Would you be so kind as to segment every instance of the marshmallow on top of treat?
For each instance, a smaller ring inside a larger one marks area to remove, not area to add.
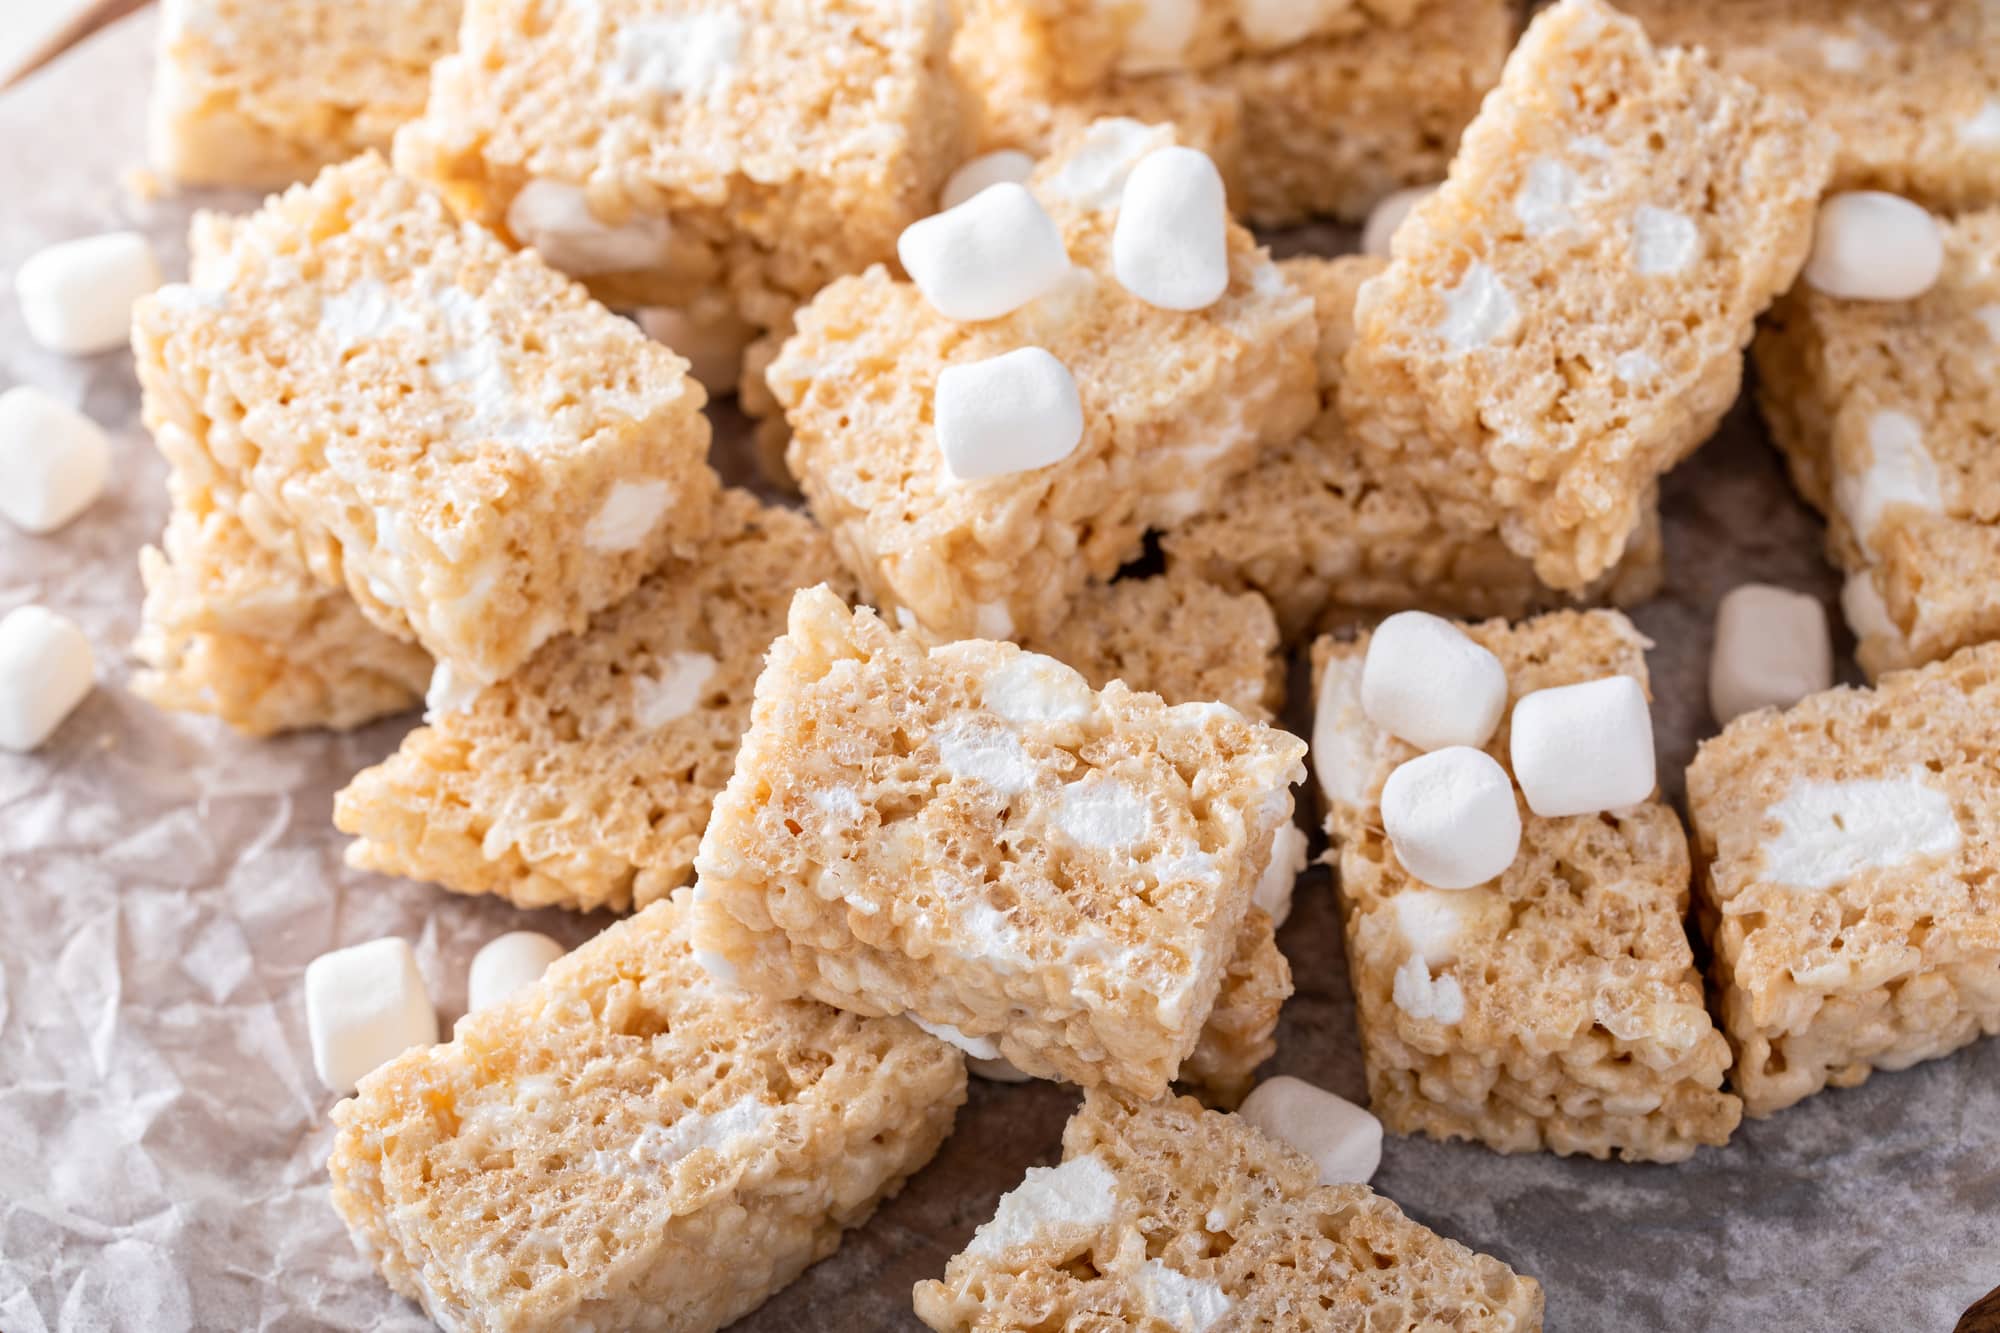
[[[1506,707],[1508,686],[1505,670],[1498,658],[1446,619],[1420,611],[1405,611],[1387,617],[1371,637],[1364,661],[1361,691],[1363,710],[1370,722],[1422,750],[1434,750],[1450,746],[1482,747],[1497,727]]]
[[[1630,808],[1649,798],[1656,784],[1652,720],[1644,690],[1636,679],[1621,674],[1592,681],[1542,690],[1524,696],[1513,709],[1509,747],[1515,775],[1532,812],[1545,818],[1579,815]]]
[[[1113,272],[1121,285],[1147,303],[1168,310],[1191,311],[1209,307],[1225,293],[1229,282],[1228,217],[1224,183],[1212,160],[1204,152],[1180,146],[1167,146],[1145,155],[1132,169],[1124,185],[1112,241]]]
[[[159,287],[163,278],[149,241],[137,232],[125,231],[68,241],[45,248],[30,257],[15,274],[14,286],[29,333],[42,346],[61,353],[86,354],[110,350],[129,343],[133,303]]]
[[[1386,258],[1391,254],[1393,237],[1403,222],[1416,207],[1437,190],[1436,184],[1398,190],[1378,201],[1367,217],[1361,237],[1361,254]]]
[[[908,226],[897,240],[898,257],[918,289],[940,313],[953,320],[976,321],[995,319],[1015,311],[1052,289],[1067,275],[1070,266],[1060,230],[1036,198],[1020,183],[1002,182],[984,189],[963,203]]]
[[[110,471],[110,448],[104,432],[93,421],[32,386],[18,386],[0,394],[0,514],[27,532],[40,534],[62,527],[100,497]]]
[[[1712,713],[1720,724],[1767,706],[1788,707],[1811,694],[1829,689],[1833,678],[1831,641],[1826,613],[1818,599],[1775,586],[1753,583],[1736,587],[1723,598],[1717,610],[1715,641],[1710,662],[1709,693]]]
[[[1380,800],[1382,823],[1398,862],[1418,880],[1440,889],[1467,889],[1495,879],[1514,862],[1522,834],[1513,786],[1504,768],[1484,751],[1463,745],[1438,749],[1399,765],[1385,781]]]
[[[1816,220],[1813,248],[1801,274],[1805,282],[1816,290],[1837,298],[1882,301],[1903,301],[1918,298],[1933,286],[1941,274],[1944,258],[1942,233],[1936,219],[1923,207],[1897,195],[1878,191],[1854,191],[1831,195],[1822,201]]]
[[[0,749],[23,752],[38,748],[90,692],[94,683],[94,658],[87,638],[74,622],[41,606],[24,605],[0,619]]]
[[[1379,1168],[1384,1130],[1380,1121],[1367,1110],[1301,1079],[1280,1075],[1259,1083],[1245,1100],[1237,1113],[1264,1133],[1285,1143],[1314,1162],[1322,1185],[1367,1183]]]
[[[963,480],[1008,474],[1051,465],[1069,457],[1083,438],[1083,413],[1077,387],[1068,369],[1044,348],[1025,347],[992,358],[944,368],[937,379],[934,407],[935,429],[946,467],[953,477]]]
[[[505,933],[488,942],[474,956],[468,974],[468,1012],[477,1012],[500,1002],[539,979],[549,966],[567,952],[558,942],[539,932],[522,930]]]
[[[952,209],[972,198],[991,186],[1002,183],[1024,183],[1032,173],[1036,160],[1028,153],[1015,149],[1002,149],[983,154],[966,161],[947,178],[940,195],[940,210]]]
[[[330,1091],[349,1095],[364,1076],[413,1047],[435,1044],[438,1039],[437,1017],[409,943],[393,936],[325,953],[308,965],[305,975],[306,1014],[314,1065],[321,1080]]]

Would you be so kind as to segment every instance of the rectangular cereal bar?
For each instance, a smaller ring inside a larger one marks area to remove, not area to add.
[[[1227,224],[1228,286],[1213,304],[1191,311],[1163,309],[1128,291],[1113,274],[1113,208],[1132,165],[1171,144],[1171,131],[1110,119],[1097,122],[1040,165],[1030,184],[1057,225],[1073,268],[1057,287],[1004,317],[961,323],[940,313],[915,286],[880,267],[834,283],[798,313],[797,329],[767,374],[793,432],[787,460],[809,503],[873,603],[887,613],[906,608],[924,628],[942,637],[1031,638],[1056,626],[1077,594],[1141,553],[1145,533],[1212,504],[1261,449],[1300,430],[1313,411],[1312,309],[1243,228]],[[1066,369],[1081,407],[1082,433],[1072,452],[1048,465],[963,480],[952,474],[941,451],[932,402],[941,375],[1028,348],[1042,348]]]
[[[422,645],[459,686],[505,677],[553,635],[581,628],[590,614],[624,596],[669,553],[690,551],[705,529],[717,482],[706,464],[705,396],[679,359],[530,255],[514,254],[481,229],[453,221],[437,197],[395,176],[373,155],[324,171],[312,185],[294,187],[248,218],[197,226],[191,284],[167,286],[136,308],[134,337],[147,425],[176,469],[240,493],[239,517],[256,539],[328,587],[345,588],[378,627]]]
[[[394,130],[422,110],[431,63],[451,49],[457,34],[460,0],[170,0],[160,6],[157,62],[149,112],[149,152],[154,168],[180,185],[280,188],[367,150],[388,150]]]
[[[1854,1087],[1876,1069],[1900,1070],[2000,1031],[2000,883],[1993,849],[2000,844],[2000,787],[1992,758],[2000,748],[2000,646],[1988,643],[1914,671],[1890,673],[1873,690],[1837,689],[1809,697],[1789,710],[1746,714],[1702,746],[1687,774],[1689,807],[1702,871],[1698,899],[1724,1024],[1736,1054],[1734,1081],[1751,1116],[1765,1116],[1829,1086]]]
[[[1509,550],[1496,529],[1450,527],[1422,488],[1396,468],[1377,468],[1364,461],[1339,401],[1343,359],[1352,341],[1355,290],[1387,265],[1377,257],[1347,256],[1336,259],[1300,256],[1278,264],[1289,281],[1313,297],[1318,331],[1319,414],[1302,435],[1270,449],[1214,506],[1161,534],[1170,570],[1233,590],[1253,590],[1268,599],[1288,643],[1368,614],[1420,607],[1449,615],[1519,617],[1564,599],[1537,580],[1530,562]],[[1656,501],[1648,497],[1640,525],[1619,563],[1579,595],[1622,603],[1644,601],[1660,587],[1663,554]]]
[[[1842,300],[1800,284],[1772,310],[1754,345],[1761,407],[1800,491],[1827,516],[1829,552],[1850,579],[1842,601],[1858,643],[1857,656],[1871,677],[1942,658],[1963,646],[2000,636],[2000,593],[1990,572],[2000,563],[2000,400],[1991,370],[2000,342],[2000,211],[1965,215],[1944,227],[1944,266],[1938,281],[1922,296],[1906,301]]]
[[[1655,41],[1705,48],[1722,68],[1804,108],[1815,121],[1833,130],[1837,140],[1833,189],[1886,189],[1948,211],[2000,205],[2000,22],[1984,0],[1928,0],[1919,4],[1883,4],[1876,0],[1620,0],[1620,10],[1643,23]]]
[[[1366,636],[1350,644],[1321,639],[1312,650],[1318,692],[1312,749],[1335,846],[1349,966],[1373,1111],[1394,1132],[1476,1140],[1502,1152],[1545,1150],[1674,1162],[1727,1139],[1741,1118],[1741,1105],[1721,1087],[1731,1051],[1708,1015],[1684,920],[1690,905],[1690,859],[1679,816],[1658,797],[1602,814],[1544,817],[1521,805],[1520,847],[1510,867],[1491,882],[1466,890],[1431,889],[1405,870],[1382,828],[1381,793],[1388,774],[1419,751],[1371,723],[1361,706],[1360,679],[1368,644]],[[1622,674],[1647,684],[1644,637],[1617,611],[1563,611],[1511,626],[1501,620],[1463,626],[1465,633],[1496,656],[1508,674],[1508,706],[1535,691]],[[1505,714],[1484,750],[1510,772],[1509,722]]]
[[[357,1094],[334,1107],[333,1201],[361,1248],[397,1292],[417,1302],[441,1328],[482,1333],[537,1329],[718,1328],[744,1315],[824,1256],[936,1152],[966,1096],[960,1053],[900,1019],[867,1019],[806,1002],[774,1001],[714,984],[689,950],[686,894],[661,901],[585,944],[511,999],[462,1019],[450,1043],[414,1050],[362,1079]]]
[[[668,561],[622,601],[598,614],[584,631],[548,642],[515,676],[481,690],[459,710],[436,714],[383,763],[360,773],[336,799],[335,824],[358,839],[346,853],[350,866],[434,882],[461,893],[495,893],[522,907],[625,910],[646,905],[690,880],[694,856],[712,801],[730,776],[765,651],[781,632],[795,588],[845,580],[823,535],[804,517],[732,489],[723,493],[712,532],[697,556]]]
[[[1795,278],[1810,245],[1816,200],[1830,168],[1831,140],[1795,108],[1717,70],[1697,52],[1655,49],[1639,26],[1597,0],[1564,0],[1536,17],[1463,140],[1444,187],[1416,208],[1397,233],[1391,267],[1360,287],[1342,397],[1366,458],[1423,486],[1453,526],[1492,529],[1554,589],[1578,590],[1614,566],[1631,544],[1659,476],[1704,441],[1736,396],[1755,316]]]
[[[1009,644],[974,640],[929,647],[819,587],[797,594],[785,636],[773,645],[735,771],[714,809],[696,861],[699,946],[745,985],[777,995],[802,995],[872,1014],[906,1013],[1030,1074],[1159,1095],[1192,1051],[1229,965],[1278,828],[1290,820],[1290,784],[1302,777],[1302,743],[1214,702],[1173,706],[1114,681],[1098,694],[1072,668]]]
[[[1001,1333],[1005,1330],[1074,1329],[1229,1333],[1253,1329],[1366,1329],[1378,1333],[1451,1329],[1469,1333],[1534,1333],[1542,1327],[1543,1296],[1538,1283],[1417,1223],[1363,1184],[1321,1185],[1313,1162],[1237,1117],[1205,1110],[1185,1099],[1142,1104],[1093,1090],[1065,1128],[1061,1165],[1031,1169],[948,1265],[943,1279],[917,1283],[915,1312],[936,1333]]]

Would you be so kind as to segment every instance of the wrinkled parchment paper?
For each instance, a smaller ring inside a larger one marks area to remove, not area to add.
[[[79,619],[100,655],[100,688],[40,754],[0,757],[0,1330],[414,1329],[425,1323],[356,1257],[327,1199],[328,1107],[307,1055],[300,974],[319,952],[391,933],[411,938],[446,1023],[461,1013],[470,954],[501,930],[532,926],[574,945],[605,924],[348,872],[329,816],[333,792],[395,745],[406,720],[354,734],[247,743],[210,721],[159,713],[124,692],[140,594],[135,553],[163,524],[162,469],[140,428],[128,355],[62,359],[30,345],[11,297],[0,297],[0,387],[28,381],[79,403],[115,433],[117,476],[107,497],[67,530],[39,539],[0,525],[0,612],[40,600]],[[1676,1168],[1499,1156],[1477,1147],[1391,1139],[1375,1186],[1424,1222],[1543,1281],[1553,1330],[1940,1330],[2000,1279],[2000,1041],[1809,1101]],[[1833,596],[1816,525],[1786,487],[1750,413],[1739,410],[1727,430],[1667,484],[1670,592],[1635,616],[1651,637],[1663,776],[1679,800],[1679,773],[1707,729],[1704,677],[1713,605],[1726,587],[1754,577]],[[936,1274],[1028,1166],[1053,1162],[1076,1093],[1053,1085],[1001,1086],[979,1082],[939,1158],[833,1256],[738,1326],[767,1333],[911,1329],[910,1284]],[[0,101],[0,275],[48,241],[125,225],[147,229],[178,276],[189,200],[135,203],[118,178],[139,160],[150,23],[121,23]],[[1298,979],[1273,1065],[1361,1100],[1364,1086],[1331,893],[1315,869],[1281,938]],[[1293,729],[1306,733],[1302,677],[1295,674]]]

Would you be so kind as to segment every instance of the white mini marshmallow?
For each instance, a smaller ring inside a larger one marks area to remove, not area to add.
[[[1633,677],[1617,675],[1583,683],[1541,690],[1525,696],[1514,706],[1509,752],[1516,777],[1532,811],[1543,818],[1577,815],[1629,808],[1649,798],[1657,782],[1651,713],[1642,687]]]
[[[334,951],[314,959],[305,972],[306,1013],[315,1070],[329,1091],[350,1094],[364,1076],[413,1047],[434,1044],[438,1039],[437,1018],[409,943],[393,936]]]
[[[1381,794],[1381,820],[1399,863],[1420,881],[1440,889],[1467,889],[1487,882],[1502,874],[1513,862],[1520,843],[1521,823],[1513,788],[1504,767],[1480,749],[1458,746],[1437,750],[1401,764],[1389,775]]]
[[[990,1081],[1004,1083],[1023,1083],[1031,1081],[1031,1077],[1003,1058],[987,1059],[968,1057],[966,1063],[968,1071],[974,1075]]]
[[[1368,1183],[1380,1165],[1383,1136],[1383,1124],[1366,1109],[1300,1079],[1280,1075],[1259,1083],[1244,1101],[1237,1113],[1265,1134],[1284,1142],[1316,1164],[1321,1185]]]
[[[1084,424],[1080,398],[1072,375],[1060,361],[1041,347],[1025,347],[986,360],[947,367],[938,375],[933,413],[939,446],[949,473],[961,480],[1003,475],[1052,465],[1070,456],[1082,439]]]
[[[110,472],[110,448],[104,432],[93,421],[33,386],[19,386],[0,394],[0,514],[27,532],[44,534],[68,523],[101,495]]]
[[[26,604],[0,619],[0,748],[18,752],[30,751],[42,744],[89,693],[94,685],[94,659],[88,640],[74,621],[39,606]]]
[[[1228,216],[1224,183],[1214,163],[1204,152],[1173,145],[1156,150],[1140,160],[1126,179],[1113,236],[1112,253],[1114,274],[1121,285],[1147,303],[1163,309],[1185,311],[1203,309],[1222,297],[1229,284]]]
[[[1280,825],[1274,835],[1270,861],[1253,890],[1253,903],[1271,916],[1274,926],[1282,926],[1291,913],[1297,877],[1305,870],[1308,854],[1307,835],[1293,823]]]
[[[539,932],[522,930],[505,933],[488,942],[474,956],[468,973],[468,1012],[477,1012],[500,1002],[539,979],[550,965],[565,954],[566,950],[555,940]]]
[[[1817,598],[1766,584],[1746,584],[1729,591],[1718,607],[1709,675],[1709,696],[1713,715],[1720,724],[1763,707],[1788,707],[1811,694],[1830,688],[1833,678],[1832,649],[1826,611]]]
[[[636,215],[615,226],[605,223],[591,211],[585,190],[577,186],[551,180],[531,180],[511,199],[505,217],[507,229],[521,245],[533,248],[548,265],[574,277],[656,267],[666,260],[672,231],[667,217]]]
[[[13,281],[26,327],[36,342],[48,349],[69,354],[91,354],[126,345],[130,339],[132,305],[161,285],[162,275],[149,241],[141,233],[125,231],[64,242],[39,251],[22,264]]]
[[[952,209],[972,198],[991,186],[1002,183],[1024,183],[1032,173],[1036,160],[1028,153],[1013,149],[1001,149],[978,156],[965,162],[947,178],[940,195],[940,207],[944,210]]]
[[[1386,618],[1372,635],[1363,664],[1362,701],[1364,712],[1373,724],[1425,751],[1452,746],[1480,747],[1491,737],[1505,711],[1508,689],[1506,673],[1498,658],[1446,619],[1420,611],[1405,611]]]
[[[651,307],[640,310],[637,321],[647,335],[690,361],[690,374],[713,398],[737,392],[743,356],[755,330],[732,313],[700,315],[681,308]]]
[[[1395,191],[1377,202],[1366,219],[1361,238],[1362,254],[1387,258],[1391,253],[1393,237],[1404,221],[1414,209],[1437,190],[1436,184]]]
[[[1802,273],[1803,279],[1816,290],[1843,299],[1902,301],[1920,297],[1936,283],[1943,266],[1943,239],[1937,220],[1923,207],[1899,196],[1879,191],[1854,191],[1831,195],[1822,201],[1817,217],[1813,247]]]
[[[897,242],[898,257],[920,291],[943,316],[960,321],[990,320],[1009,314],[1056,287],[1070,270],[1060,229],[1035,197],[1021,184],[1004,182],[989,187],[960,205],[914,223],[903,231]]]

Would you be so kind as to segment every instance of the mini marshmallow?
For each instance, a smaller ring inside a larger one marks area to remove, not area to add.
[[[1001,149],[981,155],[962,164],[946,181],[940,195],[940,210],[952,209],[972,198],[991,186],[1002,183],[1024,183],[1032,173],[1036,160],[1027,153],[1013,149]]]
[[[1282,926],[1291,913],[1296,881],[1307,864],[1308,840],[1305,833],[1292,823],[1285,823],[1275,831],[1269,864],[1253,889],[1253,902],[1272,918],[1274,926]]]
[[[1925,208],[1897,195],[1876,191],[1856,191],[1830,195],[1819,206],[1812,249],[1801,275],[1817,291],[1843,299],[1901,301],[1919,298],[1935,284],[1943,267],[1943,239],[1937,221]]]
[[[1202,310],[1220,298],[1229,285],[1228,217],[1224,183],[1213,161],[1201,151],[1172,145],[1147,154],[1131,171],[1124,186],[1113,236],[1112,253],[1114,275],[1127,290],[1154,307],[1180,311]]]
[[[987,1059],[968,1057],[965,1062],[969,1072],[976,1076],[990,1081],[1004,1083],[1023,1083],[1031,1081],[1031,1077],[1003,1058]]]
[[[908,226],[897,240],[898,255],[906,271],[927,300],[945,317],[962,321],[990,320],[1011,313],[1054,288],[1067,275],[1070,266],[1060,231],[1036,198],[1020,183],[1002,182],[983,190],[964,203]]]
[[[755,332],[750,325],[728,311],[709,316],[678,308],[651,307],[640,310],[637,318],[643,333],[690,361],[690,373],[713,398],[737,391],[743,355]]]
[[[39,606],[26,604],[0,619],[0,748],[22,753],[39,747],[90,692],[94,683],[94,659],[88,640],[74,621]]]
[[[655,267],[667,258],[672,229],[666,217],[637,215],[616,226],[600,221],[591,210],[586,192],[578,186],[551,180],[529,180],[510,202],[505,217],[506,228],[520,245],[534,248],[544,262],[564,273],[578,277]]]
[[[1771,585],[1747,584],[1734,589],[1722,599],[1717,612],[1715,641],[1710,662],[1709,692],[1712,714],[1723,725],[1740,715],[1766,707],[1788,707],[1811,694],[1831,688],[1833,675],[1830,633],[1825,608],[1816,598]]]
[[[522,930],[505,933],[488,942],[474,956],[468,974],[468,1012],[477,1012],[500,1002],[539,979],[550,965],[565,954],[566,950],[555,940],[539,932]]]
[[[306,1013],[315,1070],[329,1091],[349,1095],[363,1077],[411,1048],[433,1044],[438,1040],[437,1018],[409,943],[393,936],[334,951],[314,959],[305,972]]]
[[[1394,235],[1408,215],[1437,189],[1436,184],[1398,190],[1380,200],[1368,214],[1361,237],[1361,252],[1366,255],[1385,258],[1390,256]]]
[[[1084,425],[1080,398],[1072,375],[1060,361],[1041,347],[1026,347],[985,360],[944,368],[937,380],[934,406],[935,430],[946,467],[953,477],[963,480],[1003,475],[1052,465],[1068,457],[1081,441]]]
[[[1536,691],[1522,698],[1515,706],[1511,723],[1510,753],[1515,774],[1532,812],[1542,817],[1559,817],[1630,808],[1649,798],[1656,784],[1652,721],[1644,690],[1634,677],[1616,675],[1588,682]]]
[[[1371,637],[1363,666],[1362,699],[1364,713],[1373,724],[1426,752],[1451,746],[1481,747],[1491,737],[1505,711],[1508,689],[1506,673],[1498,658],[1449,621],[1424,612],[1408,611],[1388,616]]]
[[[1380,806],[1383,825],[1399,863],[1418,880],[1440,889],[1467,889],[1490,881],[1511,867],[1520,844],[1521,824],[1512,784],[1504,768],[1483,750],[1457,745],[1437,750],[1404,763],[1392,772],[1383,787]]]
[[[1384,1127],[1373,1114],[1339,1096],[1297,1078],[1281,1075],[1260,1082],[1244,1101],[1237,1113],[1263,1133],[1282,1141],[1315,1163],[1321,1185],[1368,1183],[1380,1165]]]
[[[67,524],[101,495],[110,472],[110,448],[104,432],[94,422],[35,387],[19,386],[0,394],[0,514],[28,533],[46,533]]]
[[[54,244],[30,257],[19,269],[13,281],[25,323],[35,342],[50,350],[70,354],[91,354],[123,346],[129,342],[132,304],[161,285],[162,275],[149,241],[138,232],[124,231]]]

